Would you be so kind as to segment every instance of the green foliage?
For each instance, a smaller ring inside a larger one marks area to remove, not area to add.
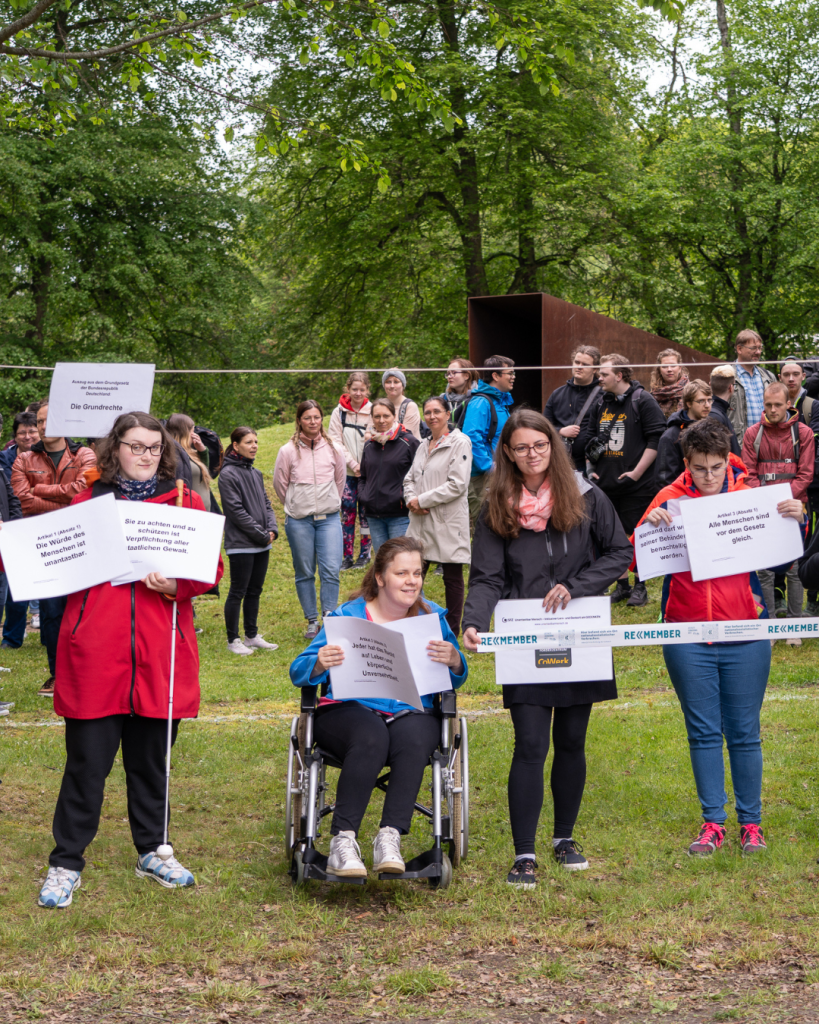
[[[258,285],[242,260],[240,234],[253,212],[232,188],[216,155],[164,117],[100,126],[59,137],[51,148],[32,136],[0,135],[0,292],[7,298],[0,308],[0,363],[49,365],[56,361],[146,361],[172,368],[254,366],[263,358],[261,323],[251,315],[251,298]],[[158,377],[157,412],[183,408],[215,425],[228,426],[238,393],[248,394],[248,381],[182,377]],[[0,407],[5,414],[14,412],[48,388],[42,374],[23,371],[6,376],[0,385]]]

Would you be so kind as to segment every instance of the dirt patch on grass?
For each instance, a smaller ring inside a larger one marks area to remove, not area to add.
[[[393,1021],[408,1024],[444,1021],[478,1021],[494,1024],[630,1024],[666,1019],[681,1024],[720,1021],[775,1022],[819,1022],[819,986],[813,985],[815,967],[787,948],[775,959],[721,967],[743,957],[742,947],[721,946],[683,953],[667,944],[640,954],[603,948],[583,950],[512,943],[508,949],[459,949],[456,938],[445,945],[430,945],[402,963],[367,968],[318,948],[315,959],[284,963],[275,952],[246,965],[227,965],[213,975],[175,973],[171,964],[159,972],[128,974],[100,971],[92,983],[109,990],[103,995],[61,995],[59,979],[66,980],[79,964],[55,965],[50,991],[3,991],[0,1022],[33,1021],[188,1021],[200,1024],[291,1021],[305,1018],[325,1022]],[[657,957],[681,960],[668,966],[656,962]],[[24,976],[25,964],[14,966]]]

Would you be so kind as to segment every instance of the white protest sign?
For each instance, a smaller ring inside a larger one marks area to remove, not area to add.
[[[680,508],[687,541],[693,581],[699,581],[779,566],[793,561],[804,554],[800,526],[794,518],[783,518],[777,510],[777,503],[792,498],[791,485],[785,483],[704,497],[685,502]]]
[[[155,369],[154,364],[74,363],[57,363],[53,372],[49,394],[46,436],[53,437],[65,436],[98,438],[108,434],[119,414],[137,411],[150,412]]]
[[[423,706],[413,674],[404,639],[401,633],[365,619],[341,616],[325,618],[324,627],[328,643],[344,648],[345,658],[341,665],[329,670],[333,696],[337,699],[377,699],[396,700],[421,710]]]
[[[671,573],[691,570],[683,522],[681,516],[675,516],[670,525],[662,523],[656,527],[647,522],[635,529],[634,536],[634,544],[639,580],[644,581]]]
[[[115,510],[116,499],[110,494],[100,498],[92,499],[51,512],[3,524],[0,534],[0,551],[14,602],[63,596],[108,581],[116,574],[128,570],[129,561],[123,532]]]
[[[410,666],[420,695],[435,693],[452,690],[452,684],[448,667],[443,663],[431,661],[427,651],[427,645],[430,640],[443,640],[440,620],[437,614],[424,614],[398,620],[384,624],[386,628],[399,632],[404,636]]]
[[[215,583],[225,517],[194,509],[142,501],[116,501],[116,508],[124,535],[131,569],[111,580],[114,586],[143,579],[149,572],[158,572],[167,578],[186,579],[210,583]]]
[[[537,634],[549,630],[550,642],[534,649],[529,646],[500,646],[495,652],[496,685],[540,684],[608,680],[613,679],[613,664],[611,651],[608,647],[574,649],[576,633],[580,628],[599,629],[611,626],[611,601],[607,596],[572,599],[565,609],[550,614],[544,611],[541,599],[499,601],[495,609],[495,635],[502,638],[502,634]]]

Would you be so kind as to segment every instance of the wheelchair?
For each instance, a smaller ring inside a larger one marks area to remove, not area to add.
[[[469,836],[469,768],[467,720],[457,717],[457,700],[455,690],[436,695],[435,710],[441,720],[441,740],[431,757],[431,807],[415,802],[415,810],[431,822],[433,847],[405,863],[404,874],[379,873],[379,881],[426,878],[431,886],[445,890],[451,884],[453,869],[468,856]],[[320,853],[315,845],[322,819],[333,813],[334,804],[327,802],[328,785],[326,775],[327,767],[341,769],[342,764],[317,746],[312,737],[318,687],[302,687],[301,714],[293,717],[291,724],[286,785],[285,848],[290,861],[289,875],[296,887],[313,880],[363,885],[367,879],[336,876],[327,870],[327,855]],[[386,791],[391,773],[387,771],[376,781],[376,788]]]

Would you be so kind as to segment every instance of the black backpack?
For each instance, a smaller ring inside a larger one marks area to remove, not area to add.
[[[404,420],[408,406],[411,400],[408,398],[404,398],[397,413],[397,421],[403,425]],[[432,436],[432,432],[422,418],[420,424],[420,435],[422,440]]]
[[[497,410],[494,402],[489,395],[482,392],[475,392],[465,399],[454,413],[453,422],[458,429],[462,429],[469,403],[479,398],[485,399],[489,402],[490,410],[490,424],[487,439],[490,447],[497,432],[498,422]]]

